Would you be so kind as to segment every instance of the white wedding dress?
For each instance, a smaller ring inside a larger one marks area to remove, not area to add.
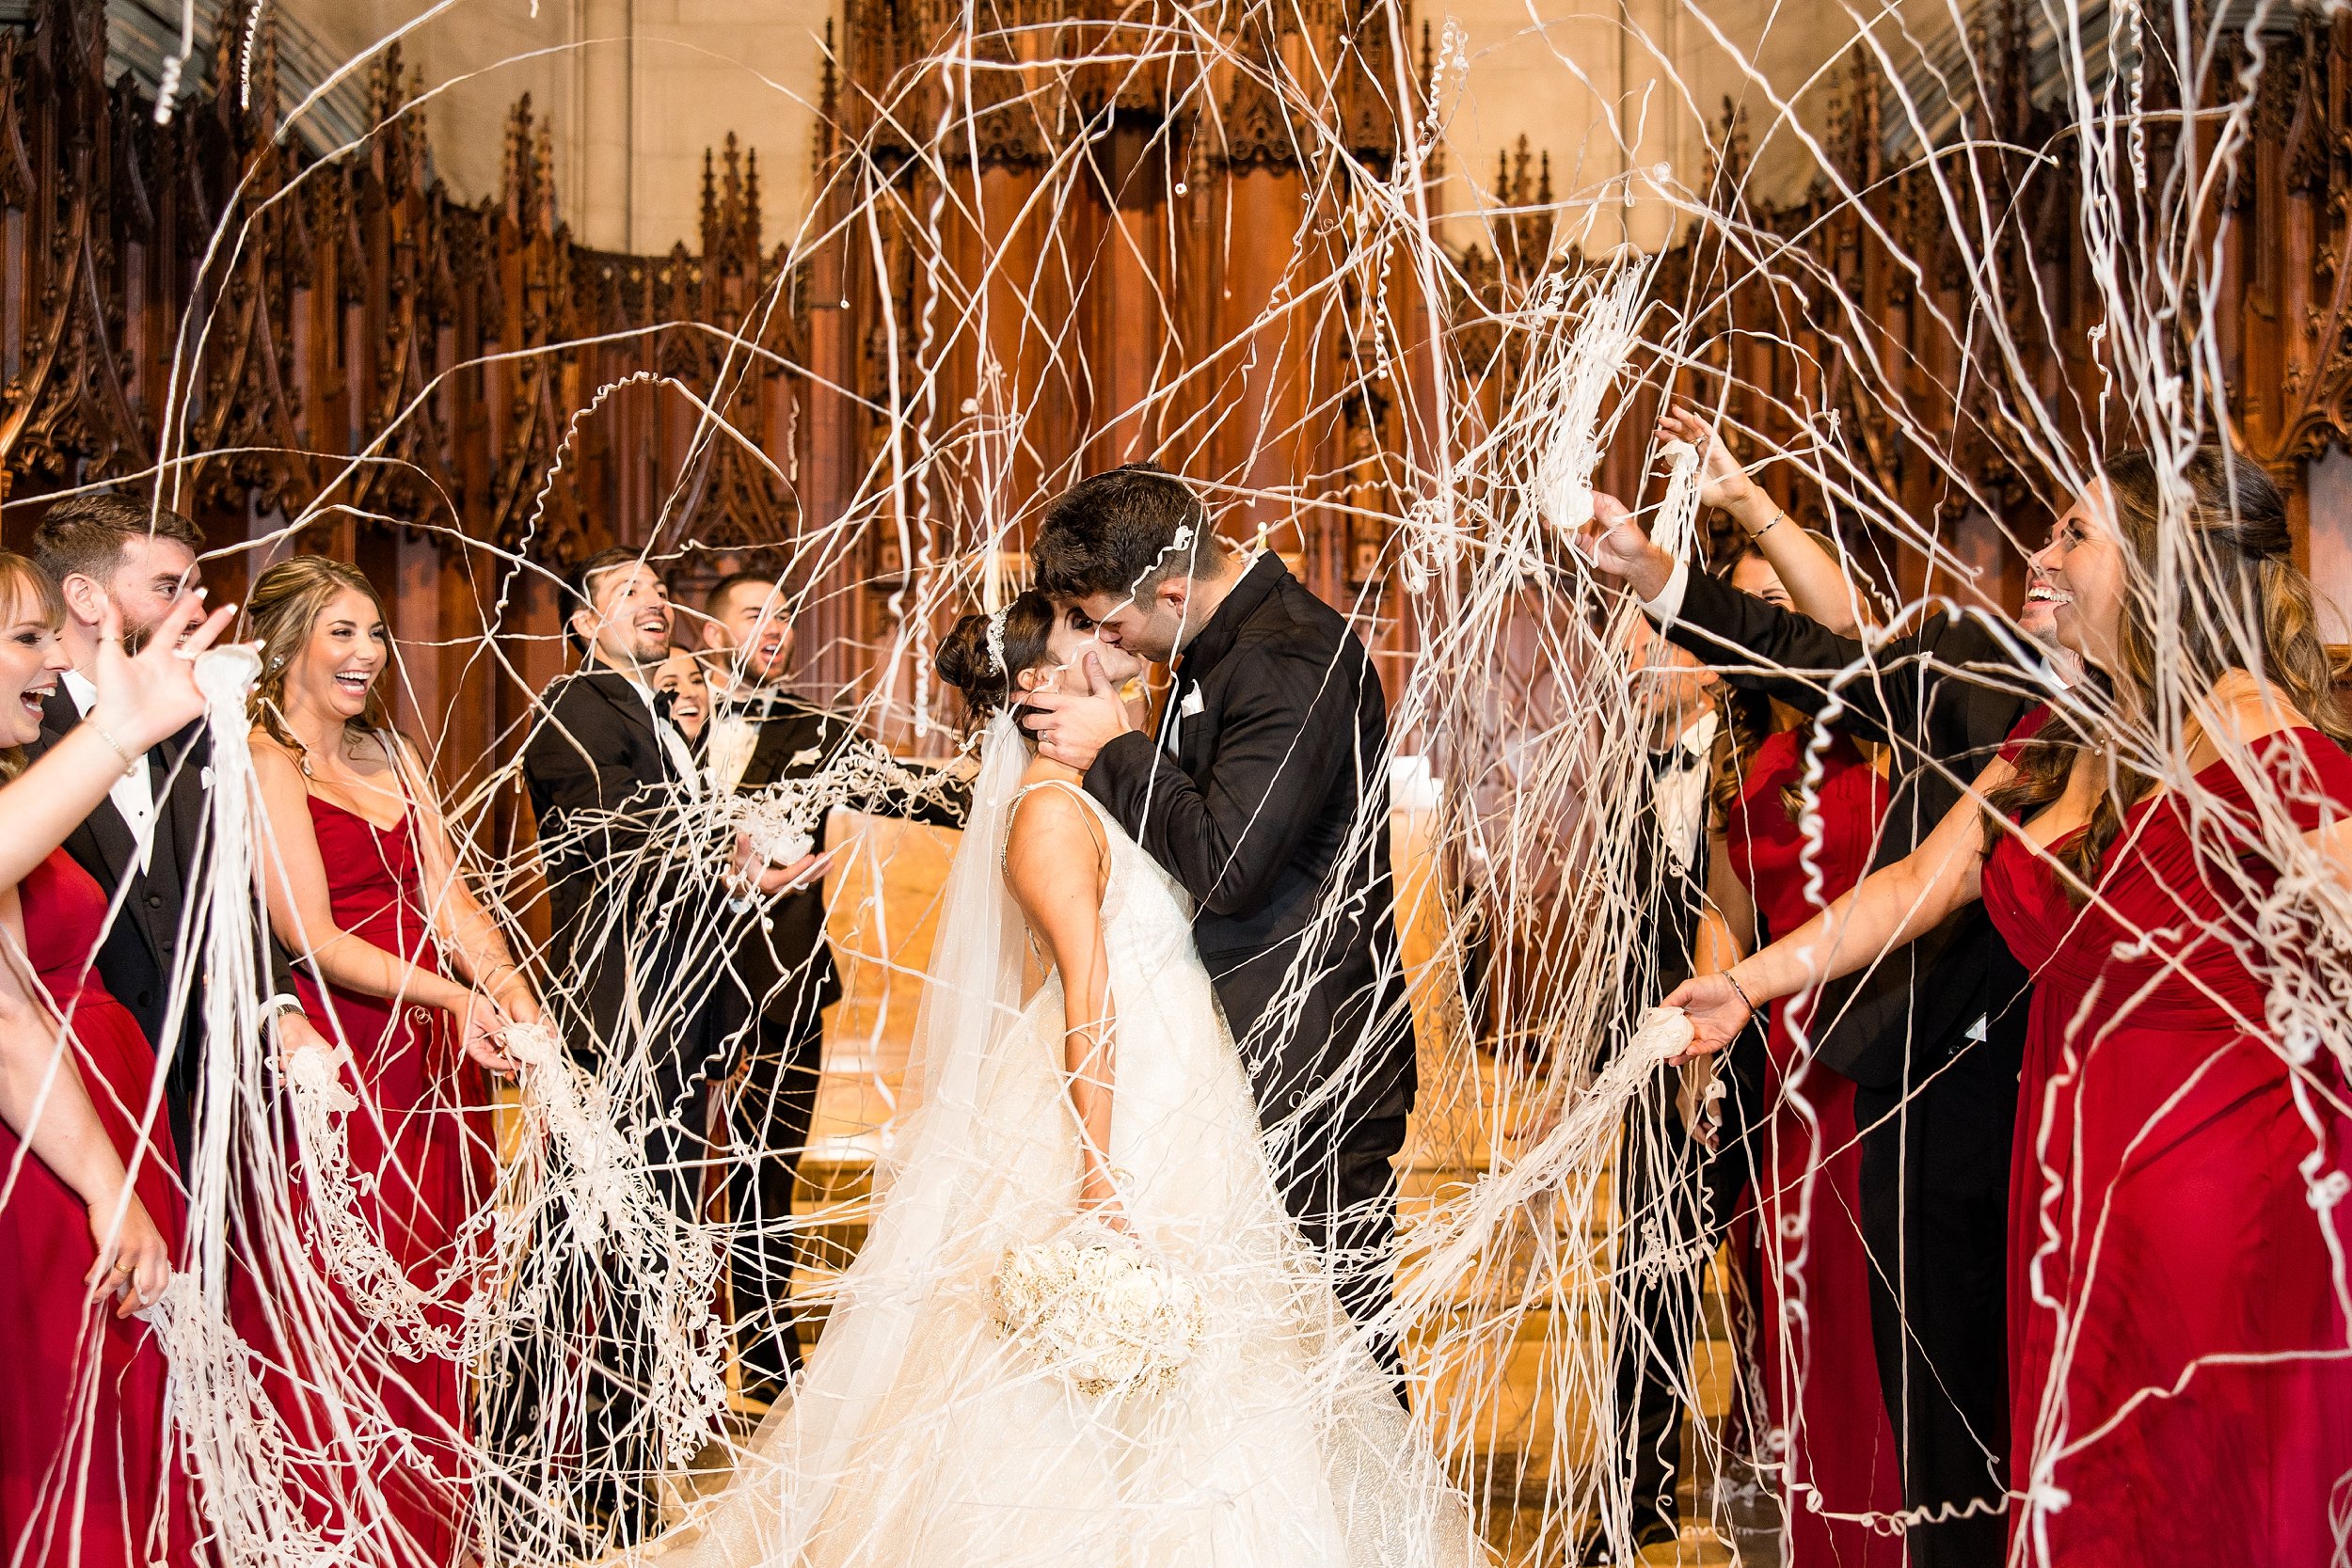
[[[1057,979],[1020,1002],[1025,928],[1001,879],[1002,843],[1027,752],[1001,717],[990,734],[967,833],[946,893],[911,1085],[916,1103],[895,1126],[867,1241],[834,1295],[827,1325],[802,1379],[748,1446],[730,1486],[661,1558],[699,1568],[1414,1568],[1483,1562],[1466,1506],[1347,1323],[1278,1201],[1245,1073],[1192,942],[1186,895],[1098,806],[1112,858],[1102,916],[1116,1019],[1111,1148],[1130,1225],[1148,1248],[1196,1281],[1209,1329],[1169,1392],[1099,1399],[1083,1394],[995,1326],[990,1284],[1008,1249],[1054,1238],[1074,1220],[1080,1163],[1062,1069],[1063,1002]]]

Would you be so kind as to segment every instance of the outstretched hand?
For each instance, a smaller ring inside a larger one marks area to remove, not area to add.
[[[1643,599],[1653,598],[1664,588],[1674,567],[1674,560],[1653,543],[1621,500],[1605,493],[1594,493],[1594,520],[1580,530],[1577,536],[1579,551],[1597,572],[1623,582]]]
[[[1089,770],[1103,746],[1135,728],[1117,686],[1104,671],[1097,653],[1089,651],[1077,666],[1066,671],[1062,689],[1028,693],[1025,705],[1041,717],[1034,726],[1041,754],[1084,773]]]
[[[102,639],[91,678],[98,693],[90,718],[135,753],[144,752],[205,715],[205,698],[195,683],[194,659],[220,638],[236,611],[233,604],[205,613],[203,588],[181,594],[137,656],[124,653],[123,626],[119,609],[109,600],[102,623]]]
[[[771,897],[804,888],[820,880],[832,863],[833,851],[812,852],[783,865],[766,860],[754,847],[748,834],[739,832],[736,835],[733,863],[726,879],[730,891],[739,895]]]
[[[1678,440],[1694,447],[1700,457],[1700,499],[1704,505],[1726,509],[1738,507],[1755,492],[1755,484],[1714,431],[1695,412],[1678,406],[1670,408],[1657,420],[1657,434],[1661,440]]]
[[[1662,1006],[1682,1008],[1692,1026],[1693,1037],[1686,1053],[1672,1059],[1677,1063],[1718,1052],[1728,1046],[1754,1015],[1731,980],[1720,974],[1688,979],[1663,999]]]

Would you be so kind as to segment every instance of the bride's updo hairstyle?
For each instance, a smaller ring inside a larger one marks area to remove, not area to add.
[[[976,613],[963,616],[943,641],[934,658],[940,679],[961,690],[973,725],[982,724],[1018,694],[1013,676],[1044,661],[1056,613],[1051,601],[1034,590],[1022,593],[1002,611],[1001,666],[990,645],[991,615]]]

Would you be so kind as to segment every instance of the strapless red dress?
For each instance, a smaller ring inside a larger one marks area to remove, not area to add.
[[[32,1568],[111,1568],[186,1560],[193,1531],[164,1404],[168,1365],[144,1323],[116,1319],[112,1304],[90,1306],[84,1277],[96,1258],[84,1203],[0,1125],[0,1266],[7,1270],[6,1374],[0,1387],[0,1560]],[[54,851],[19,884],[28,957],[49,994],[70,1021],[81,1079],[149,1213],[177,1255],[183,1216],[169,1124],[160,1098],[154,1053],[132,1015],[110,996],[89,960],[99,943],[107,900],[97,882],[61,849]]]
[[[455,1021],[440,1008],[317,986],[298,975],[297,990],[307,1016],[329,1042],[349,1046],[357,1068],[344,1077],[362,1103],[343,1119],[347,1153],[358,1184],[354,1208],[416,1287],[430,1293],[469,1272],[461,1227],[489,1194],[494,1146],[485,1077],[463,1056]],[[380,1397],[385,1417],[408,1436],[396,1444],[346,1429],[308,1392],[281,1376],[265,1380],[298,1445],[312,1457],[294,1466],[312,1521],[331,1542],[356,1530],[377,1542],[371,1560],[442,1565],[454,1560],[464,1537],[471,1481],[458,1441],[469,1433],[463,1367],[438,1355],[405,1356],[385,1331],[347,1302],[328,1331],[349,1339],[333,1347],[341,1364]],[[338,927],[426,970],[438,967],[410,817],[389,830],[313,795],[309,802]],[[246,1338],[257,1344],[276,1335],[249,1297],[244,1304]],[[309,1200],[298,1170],[290,1173],[290,1200],[308,1235]],[[306,1365],[324,1346],[271,1346],[294,1366]],[[454,1329],[462,1296],[428,1312],[437,1326]],[[404,1542],[387,1552],[386,1524],[396,1527]]]
[[[1899,1458],[1878,1376],[1858,1196],[1860,1161],[1851,1081],[1800,1053],[1794,1022],[1810,1017],[1811,1006],[1792,1016],[1789,999],[1771,1004],[1763,1120],[1754,1131],[1758,1223],[1753,1227],[1760,1284],[1758,1354],[1772,1447],[1787,1465],[1788,1568],[1899,1568],[1905,1559],[1902,1537],[1863,1523],[1858,1515],[1896,1516],[1902,1510]],[[1772,734],[1760,744],[1725,826],[1727,855],[1770,933],[1785,937],[1820,912],[1807,893],[1800,824],[1789,816],[1783,792],[1801,784],[1808,728]],[[1867,871],[1888,800],[1885,783],[1848,738],[1837,736],[1826,756],[1820,788],[1820,904],[1849,891]],[[1801,1095],[1816,1125],[1809,1127],[1794,1102]]]
[[[2279,875],[2257,847],[2249,785],[2227,760],[2202,771],[2192,809],[2169,793],[2135,806],[2106,857],[2097,902],[2073,906],[2048,865],[2007,834],[1988,857],[1981,880],[1987,911],[2035,979],[2012,1164],[2010,1282],[2014,1485],[2029,1494],[2012,1516],[2027,1562],[2143,1568],[2155,1564],[2324,1565],[2335,1560],[2329,1496],[2352,1468],[2352,1336],[2330,1248],[2352,1244],[2352,1209],[2314,1201],[2315,1185],[2345,1168],[2352,1136],[2343,1076],[2323,1048],[2296,1079],[2265,1021],[2274,979],[2296,962],[2294,932],[2258,927],[2254,913]],[[2252,748],[2265,800],[2282,803],[2301,832],[2352,815],[2352,759],[2317,731],[2296,728],[2265,737]],[[2020,725],[2010,753],[2044,721],[2038,711]]]

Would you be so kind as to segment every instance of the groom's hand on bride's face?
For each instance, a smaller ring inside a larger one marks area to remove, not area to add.
[[[1103,746],[1134,728],[1116,684],[1104,673],[1098,654],[1090,652],[1063,679],[1061,689],[1032,692],[1025,705],[1040,718],[1035,725],[1041,754],[1085,773]]]

